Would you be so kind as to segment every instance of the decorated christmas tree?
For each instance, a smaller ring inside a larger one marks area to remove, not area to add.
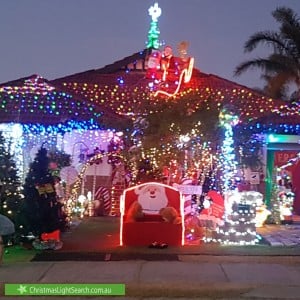
[[[54,178],[49,169],[49,159],[47,155],[47,151],[45,148],[41,147],[34,160],[30,165],[29,171],[26,177],[24,187],[24,205],[23,210],[26,220],[26,228],[27,232],[32,232],[34,235],[39,236],[43,233],[49,233],[59,229],[63,229],[65,225],[64,215],[61,212],[61,205],[57,200],[57,195],[54,186]]]
[[[19,216],[20,209],[22,202],[22,197],[20,187],[20,181],[17,172],[15,163],[11,154],[9,150],[9,144],[7,145],[2,133],[0,131],[0,214],[4,215],[11,219],[14,223],[17,231],[19,228],[20,223]]]
[[[158,26],[158,19],[161,14],[161,9],[156,2],[153,7],[152,5],[149,9],[149,15],[151,16],[152,20],[150,29],[148,33],[148,39],[147,48],[153,48],[158,49],[159,47],[159,40],[158,40],[160,32]]]

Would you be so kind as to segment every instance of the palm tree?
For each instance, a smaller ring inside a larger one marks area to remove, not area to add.
[[[265,58],[259,58],[247,61],[242,63],[237,66],[234,72],[236,76],[240,75],[246,71],[253,68],[257,68],[262,70],[262,77],[267,83],[265,90],[271,97],[283,97],[286,93],[291,84],[295,84],[300,97],[300,21],[299,17],[292,9],[285,7],[279,7],[271,13],[280,26],[278,31],[261,31],[253,34],[246,42],[244,46],[244,52],[250,52],[257,48],[260,45],[265,45],[271,47],[272,51],[270,55]]]

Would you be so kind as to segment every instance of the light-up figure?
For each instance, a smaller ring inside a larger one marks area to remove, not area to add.
[[[168,46],[164,48],[163,54],[161,62],[162,76],[162,81],[164,84],[156,91],[154,96],[161,94],[170,97],[175,96],[179,91],[183,83],[188,83],[191,79],[194,63],[194,57],[187,57],[187,44],[185,41],[184,57],[182,57],[182,52],[180,53],[181,57],[177,57],[173,56],[173,51],[172,47]],[[173,87],[169,88],[170,84]]]
[[[149,57],[148,56],[147,69],[146,77],[150,79],[158,80],[158,82],[161,78],[161,74],[160,70],[161,66],[160,67],[161,59],[161,54],[159,50],[152,50],[152,51]]]
[[[148,37],[147,48],[156,49],[152,51],[148,58],[147,66],[148,68],[146,77],[155,81],[148,85],[153,87],[154,83],[163,83],[156,92],[154,96],[161,94],[170,97],[175,96],[179,91],[183,83],[187,83],[190,81],[194,64],[194,58],[190,57],[187,57],[187,52],[188,42],[181,42],[178,47],[180,57],[174,57],[172,48],[169,46],[165,47],[162,55],[158,50],[160,45],[159,40],[159,36],[160,32],[158,28],[158,19],[161,15],[162,11],[156,2],[154,5],[149,8],[148,12],[152,19],[150,29],[148,33]],[[172,87],[168,87],[171,83]]]
[[[170,81],[176,81],[178,78],[179,70],[178,66],[178,62],[173,55],[173,50],[171,46],[166,46],[164,49],[163,53],[162,62],[161,61],[163,73],[162,80],[165,81],[168,79]]]
[[[159,40],[158,40],[160,32],[158,26],[158,19],[161,14],[161,9],[158,5],[158,3],[155,3],[154,6],[151,6],[148,11],[150,16],[151,16],[152,20],[150,27],[150,29],[148,33],[148,37],[147,48],[153,48],[158,49],[159,47]]]

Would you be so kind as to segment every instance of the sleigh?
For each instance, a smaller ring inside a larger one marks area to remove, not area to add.
[[[181,193],[176,189],[170,186],[154,182],[149,182],[132,187],[124,190],[120,200],[120,211],[121,215],[120,228],[120,245],[135,246],[148,246],[156,242],[174,246],[184,245],[184,199]],[[135,220],[129,220],[128,215],[131,205],[142,197],[141,194],[142,192],[146,193],[150,191],[154,194],[149,197],[144,198],[142,202],[145,209],[142,217]],[[165,221],[159,213],[158,209],[162,200],[165,206],[172,207],[176,210],[180,219],[180,224],[177,224]]]

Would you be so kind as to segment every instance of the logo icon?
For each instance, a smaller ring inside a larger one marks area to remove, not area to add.
[[[20,293],[21,294],[27,293],[27,286],[23,285],[20,285],[18,289],[17,289]]]

